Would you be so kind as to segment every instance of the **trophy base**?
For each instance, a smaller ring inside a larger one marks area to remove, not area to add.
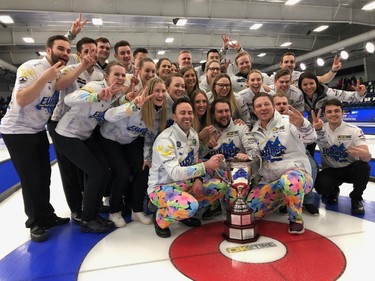
[[[260,236],[260,234],[256,234],[256,236],[254,238],[242,240],[241,239],[229,238],[224,232],[222,235],[223,237],[226,241],[235,243],[242,244],[250,243],[254,242],[258,240]]]
[[[223,237],[228,241],[243,244],[257,241],[260,236],[258,232],[258,227],[256,222],[254,221],[253,223],[246,225],[239,226],[231,224],[227,221],[225,221],[224,224],[225,229],[224,230]]]

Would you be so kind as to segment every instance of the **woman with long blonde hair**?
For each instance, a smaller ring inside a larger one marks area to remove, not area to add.
[[[121,105],[107,110],[104,117],[106,121],[101,126],[99,139],[107,156],[112,173],[110,204],[110,212],[109,219],[113,221],[117,227],[122,227],[126,225],[121,213],[122,196],[129,185],[129,172],[131,167],[134,178],[134,184],[132,188],[132,197],[130,201],[132,212],[131,218],[144,224],[149,224],[153,221],[143,213],[143,202],[147,187],[148,173],[151,163],[152,145],[158,133],[164,129],[166,125],[166,108],[165,97],[166,89],[164,81],[157,76],[147,82],[143,91],[130,102]]]

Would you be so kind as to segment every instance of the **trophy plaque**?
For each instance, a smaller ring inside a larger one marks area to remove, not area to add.
[[[246,161],[242,161],[234,159],[230,159],[226,161],[227,163],[227,167],[229,180],[228,185],[237,191],[237,198],[232,206],[227,209],[227,219],[224,223],[224,231],[223,236],[228,241],[238,243],[248,243],[256,241],[259,237],[257,223],[254,219],[253,211],[248,206],[246,202],[246,198],[251,188],[252,173],[251,172],[252,161],[248,160]]]

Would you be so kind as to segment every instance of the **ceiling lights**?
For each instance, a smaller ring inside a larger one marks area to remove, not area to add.
[[[322,25],[318,27],[313,30],[315,32],[320,32],[327,29],[329,26],[327,25]]]
[[[375,1],[373,1],[367,4],[362,7],[362,10],[370,11],[375,9]]]
[[[256,56],[258,57],[262,57],[266,56],[266,53],[261,53]]]
[[[252,30],[256,30],[260,28],[263,24],[259,23],[255,24],[254,24],[248,29]]]
[[[160,55],[164,55],[165,54],[165,50],[159,50],[157,54]]]
[[[300,2],[300,0],[289,0],[285,2],[285,5],[291,5],[289,6],[293,5],[298,4],[296,3]]]
[[[345,60],[347,60],[349,57],[349,53],[347,51],[343,50],[340,52],[340,57]]]
[[[92,18],[92,21],[93,25],[100,26],[104,25],[103,24],[103,20],[100,18]]]
[[[23,37],[23,41],[27,43],[35,43],[35,40],[31,37]]]
[[[374,53],[375,49],[375,45],[371,42],[367,42],[365,46],[366,51],[370,53]]]
[[[281,43],[280,47],[287,47],[291,45],[293,43],[291,42],[286,42],[282,44]]]
[[[318,66],[323,66],[325,62],[324,61],[322,58],[318,58],[317,61]]]
[[[0,22],[1,22],[5,24],[10,24],[14,23],[13,19],[11,17],[7,15],[1,15],[0,18]]]
[[[168,37],[165,39],[165,43],[172,43],[174,40],[174,38],[172,37]]]
[[[300,63],[300,66],[301,70],[304,70],[302,71],[306,70],[307,67],[306,66],[304,63]]]

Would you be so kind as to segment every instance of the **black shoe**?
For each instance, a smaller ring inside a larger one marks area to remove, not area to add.
[[[338,202],[339,191],[336,191],[336,192],[327,196],[327,203],[336,205],[337,203],[338,205],[339,200]]]
[[[288,214],[287,206],[285,205],[281,206],[280,206],[278,210],[279,210],[279,213],[284,215]]]
[[[71,220],[76,224],[80,225],[81,221],[82,223],[81,214],[77,212],[73,212],[72,214],[71,212]]]
[[[111,228],[114,228],[115,226],[114,222],[108,219],[104,218],[99,215],[96,216],[98,217],[94,218],[103,225],[106,226],[107,226]]]
[[[304,204],[304,207],[306,211],[312,215],[319,215],[319,209],[317,208],[312,204]]]
[[[53,227],[63,225],[69,223],[70,219],[71,218],[62,218],[55,215],[53,215],[44,222],[43,228],[46,230],[47,230]]]
[[[186,218],[188,219],[184,219],[180,221],[182,223],[187,226],[192,227],[197,227],[201,226],[201,221],[199,219],[195,218]]]
[[[358,200],[352,200],[351,203],[352,208],[351,209],[352,213],[355,214],[361,215],[365,213],[364,207],[362,201]]]
[[[48,239],[48,235],[46,230],[38,226],[35,226],[30,229],[30,234],[31,240],[35,241],[36,242],[42,242],[47,240]]]
[[[214,209],[208,208],[202,215],[202,220],[208,220],[213,219],[213,218],[222,214],[222,209],[220,204],[215,208]]]
[[[82,219],[80,226],[80,231],[83,232],[102,233],[108,232],[112,230],[112,227],[107,226],[102,224],[99,220],[95,219],[88,221],[83,221]]]
[[[156,216],[154,213],[153,217],[153,221],[155,229],[156,234],[160,237],[163,238],[167,238],[171,236],[171,232],[169,228],[164,228],[164,229],[159,226],[156,221]]]

